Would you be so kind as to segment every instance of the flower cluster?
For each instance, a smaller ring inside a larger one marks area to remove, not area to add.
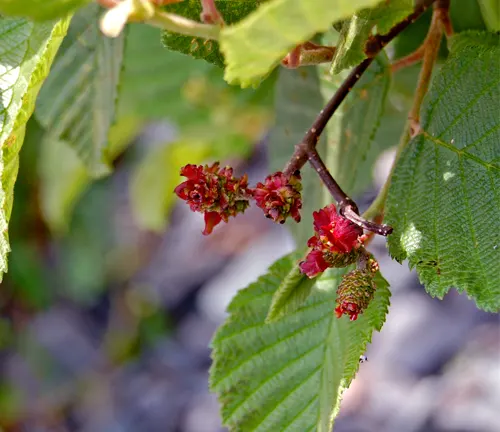
[[[358,316],[367,308],[374,296],[376,287],[373,280],[373,272],[358,270],[353,270],[344,276],[337,289],[337,294],[335,314],[339,318],[343,315],[348,315],[351,321],[356,320]]]
[[[233,175],[233,169],[229,167],[220,168],[218,161],[210,166],[188,164],[181,169],[181,175],[188,179],[175,188],[175,192],[178,197],[186,201],[190,207],[192,211],[204,213],[205,227],[203,234],[207,235],[211,233],[214,227],[222,221],[227,222],[230,216],[235,216],[239,213],[243,213],[249,205],[248,197],[252,196],[251,195],[246,174],[241,178],[235,178]]]
[[[353,223],[337,213],[335,205],[332,204],[316,212],[313,213],[315,235],[309,239],[308,246],[312,248],[305,260],[300,263],[300,267],[301,271],[311,278],[323,272],[328,268],[335,267],[344,267],[356,261],[361,243],[360,238],[363,233],[362,229]]]
[[[267,177],[264,183],[258,183],[255,188],[249,188],[246,174],[240,178],[235,178],[231,167],[220,168],[219,163],[217,162],[210,166],[188,164],[181,169],[181,175],[188,178],[174,189],[178,197],[186,201],[190,207],[192,211],[204,213],[206,227],[202,234],[210,234],[215,226],[222,221],[227,222],[229,217],[242,213],[249,207],[249,199],[255,199],[256,203],[264,212],[266,216],[276,222],[283,223],[289,215],[298,223],[300,219],[300,211],[302,204],[300,191],[302,189],[299,172],[287,177],[281,172],[277,172]]]
[[[267,217],[278,223],[284,223],[287,217],[290,216],[297,222],[301,221],[300,210],[302,206],[301,193],[302,186],[300,174],[297,172],[288,177],[281,172],[276,172],[266,178],[264,184],[259,182],[252,191],[252,195],[256,201],[257,206],[261,208]]]

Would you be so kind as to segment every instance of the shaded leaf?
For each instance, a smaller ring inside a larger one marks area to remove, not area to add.
[[[89,185],[92,181],[84,165],[73,147],[69,146],[66,142],[54,139],[46,132],[40,140],[41,149],[38,161],[38,166],[40,186],[41,208],[44,220],[54,234],[65,234],[68,230],[74,208]],[[112,127],[109,134],[110,138],[109,149],[110,160],[114,161],[125,149],[136,135],[142,125],[135,118],[125,117],[116,122]]]
[[[92,0],[0,0],[0,13],[7,15],[20,16],[27,17],[33,20],[47,20],[62,17],[76,9],[91,1]]]
[[[352,196],[364,191],[371,184],[373,166],[382,149],[395,145],[397,142],[388,142],[374,141],[385,107],[391,79],[390,66],[386,56],[383,52],[374,61],[355,86],[327,125],[328,145],[325,162],[334,177],[346,193]],[[329,99],[334,93],[343,81],[348,72],[344,72],[336,76],[324,75],[321,82],[321,88],[325,99]]]
[[[363,8],[378,4],[379,0],[271,0],[259,6],[257,10],[235,25],[226,27],[222,30],[220,39],[221,49],[225,57],[226,66],[225,79],[231,84],[240,84],[244,87],[256,84],[272,70],[290,50],[298,44],[310,39],[317,33],[327,31],[334,22],[350,17],[354,13]]]
[[[376,278],[377,288],[375,297],[369,307],[357,321],[351,322],[346,318],[337,319],[334,314],[336,289],[342,275],[347,269],[328,271],[316,283],[308,300],[295,312],[278,321],[267,324],[265,320],[273,295],[282,281],[290,271],[298,256],[293,254],[276,262],[265,276],[236,295],[229,307],[230,316],[216,334],[212,343],[214,360],[210,373],[211,389],[217,393],[222,406],[223,423],[231,430],[272,431],[287,430],[329,432],[338,409],[342,393],[354,376],[359,366],[359,357],[364,351],[374,330],[380,330],[385,319],[390,295],[387,284],[379,274]]]
[[[436,77],[422,108],[422,132],[410,141],[398,160],[392,180],[387,203],[387,222],[396,228],[389,238],[390,254],[399,260],[408,259],[410,267],[416,267],[419,278],[431,295],[441,297],[453,287],[473,297],[479,307],[488,311],[498,311],[500,306],[500,200],[498,192],[500,187],[500,118],[499,114],[500,86],[500,75],[490,72],[497,69],[500,52],[499,37],[481,33],[484,44],[478,45],[478,33],[466,33],[455,37],[450,57]],[[468,44],[473,39],[474,45]]]
[[[86,169],[73,148],[63,141],[46,138],[42,140],[39,161],[41,206],[43,216],[52,231],[59,233],[67,231],[69,218],[77,201],[90,182]]]
[[[52,139],[65,141],[76,150],[91,176],[96,177],[104,175],[110,171],[110,160],[107,150],[110,129],[114,119],[118,85],[122,64],[124,41],[123,35],[113,39],[105,37],[98,28],[98,20],[103,10],[97,4],[91,4],[78,12],[74,17],[49,76],[44,85],[37,100],[36,115],[41,125],[49,131]]]
[[[152,119],[169,118],[176,122],[187,120],[197,120],[204,114],[184,96],[184,87],[191,82],[210,73],[212,66],[204,62],[200,62],[176,52],[170,52],[163,47],[160,38],[161,30],[142,24],[129,24],[126,38],[123,73],[120,82],[120,94],[118,104],[118,116],[134,116],[145,119]]]
[[[221,68],[224,68],[224,58],[219,49],[219,43],[216,41],[207,41],[202,38],[195,38],[167,31],[162,32],[162,39],[164,46],[171,50],[180,52],[196,59],[202,59]],[[216,5],[226,24],[228,25],[236,23],[253,11],[258,5],[258,0],[224,0],[222,1],[216,1]],[[180,3],[175,3],[164,7],[168,11],[198,21],[199,21],[202,9],[200,0],[186,0]]]
[[[318,74],[316,67],[305,67],[293,70],[280,69],[275,98],[276,121],[271,133],[269,142],[270,172],[281,171],[291,156],[295,145],[300,142],[323,107],[324,103],[320,90]],[[302,219],[299,224],[291,220],[287,222],[298,245],[305,245],[307,241],[313,232],[312,212],[324,206],[324,194],[316,174],[307,163],[301,171],[303,190],[302,189],[303,206],[301,213]],[[326,147],[326,134],[323,134],[318,145],[318,151],[323,152]]]
[[[53,59],[68,27],[68,19],[55,23],[51,22],[37,24],[21,19],[0,18],[0,69],[2,73],[0,84],[0,146],[1,150],[0,171],[1,178],[0,199],[0,229],[1,233],[0,244],[0,275],[7,270],[7,255],[9,248],[7,229],[13,203],[13,193],[19,165],[19,159],[18,155],[24,139],[26,123],[33,112],[35,100],[42,84],[48,73]]]

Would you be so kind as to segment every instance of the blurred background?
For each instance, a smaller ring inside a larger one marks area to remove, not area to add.
[[[276,72],[257,90],[240,91],[225,86],[219,68],[163,49],[156,30],[133,24],[127,40],[122,95],[119,102],[117,122],[112,131],[113,175],[91,183],[74,150],[63,142],[54,141],[32,117],[22,152],[10,228],[11,251],[9,269],[0,287],[0,431],[9,432],[223,432],[216,397],[208,391],[211,337],[226,317],[225,308],[236,292],[263,274],[273,261],[296,248],[288,229],[270,222],[254,207],[228,224],[219,225],[210,237],[202,237],[203,218],[175,199],[172,189],[182,180],[177,174],[181,165],[219,159],[234,166],[238,174],[248,173],[251,185],[268,175],[273,135]],[[388,258],[384,239],[378,238],[370,245],[392,290],[391,308],[382,332],[375,335],[357,377],[345,395],[335,430],[339,432],[487,432],[500,431],[500,323],[497,315],[480,312],[468,298],[452,290],[442,301],[428,297],[414,273]],[[355,197],[362,208],[370,204],[388,174],[419,69],[410,68],[395,75],[387,122],[382,124],[374,142],[382,152],[373,167],[371,186]],[[423,38],[430,18],[427,14],[391,48],[397,58],[413,50]],[[456,30],[484,27],[476,1],[464,1],[461,6],[470,8],[454,21]]]

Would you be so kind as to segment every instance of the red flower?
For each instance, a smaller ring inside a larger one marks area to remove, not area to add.
[[[316,212],[313,213],[314,223],[315,235],[308,240],[308,246],[312,248],[305,260],[299,264],[301,271],[311,278],[331,267],[344,267],[356,261],[358,254],[359,238],[363,233],[361,228],[337,213],[335,206],[332,204]]]
[[[358,239],[363,233],[361,228],[337,213],[335,205],[332,204],[316,212],[313,212],[315,236],[310,239],[308,243],[315,243],[320,242],[332,252],[349,253],[358,243]]]
[[[256,201],[258,207],[262,209],[267,217],[279,223],[284,223],[287,217],[291,216],[296,222],[300,222],[300,210],[302,206],[301,195],[301,178],[298,172],[290,176],[286,176],[281,172],[276,172],[266,178],[264,184],[259,182],[252,191],[252,195]]]
[[[302,261],[299,265],[301,272],[305,274],[310,278],[314,277],[318,274],[323,272],[330,267],[323,257],[323,252],[319,250],[312,250],[306,257],[305,261]]]
[[[205,213],[205,228],[202,234],[207,235],[211,233],[214,227],[222,221],[227,222],[229,217],[245,211],[249,204],[248,199],[251,193],[247,190],[248,184],[246,175],[239,179],[234,177],[232,168],[228,167],[219,169],[219,163],[217,162],[211,166],[205,165],[206,166],[189,164],[181,168],[181,175],[185,176],[187,180],[179,185],[174,190],[178,197],[186,201],[190,207],[192,211]]]

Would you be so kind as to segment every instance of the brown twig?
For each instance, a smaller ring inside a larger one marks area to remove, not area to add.
[[[295,151],[283,170],[286,175],[290,175],[296,171],[301,169],[308,160],[315,169],[323,182],[339,205],[339,212],[354,223],[369,231],[386,236],[392,232],[392,228],[388,226],[369,221],[360,216],[358,209],[353,200],[349,198],[333,178],[316,150],[317,143],[329,120],[357,82],[370,65],[377,54],[394,38],[418,18],[436,0],[425,0],[415,8],[414,12],[393,27],[387,34],[371,36],[365,46],[365,53],[369,56],[353,69],[320,113],[300,143],[295,146]]]
[[[287,68],[292,69],[302,66],[315,65],[331,62],[336,51],[336,47],[319,45],[311,42],[306,42],[306,43],[298,45],[282,60],[281,65]]]
[[[420,133],[420,109],[424,98],[427,93],[430,83],[434,66],[438,56],[441,41],[444,29],[446,25],[443,21],[443,17],[447,17],[449,22],[448,8],[449,10],[449,1],[445,0],[435,2],[431,24],[425,40],[422,46],[423,50],[422,67],[419,76],[412,107],[408,116],[410,123],[410,134],[412,137]]]

